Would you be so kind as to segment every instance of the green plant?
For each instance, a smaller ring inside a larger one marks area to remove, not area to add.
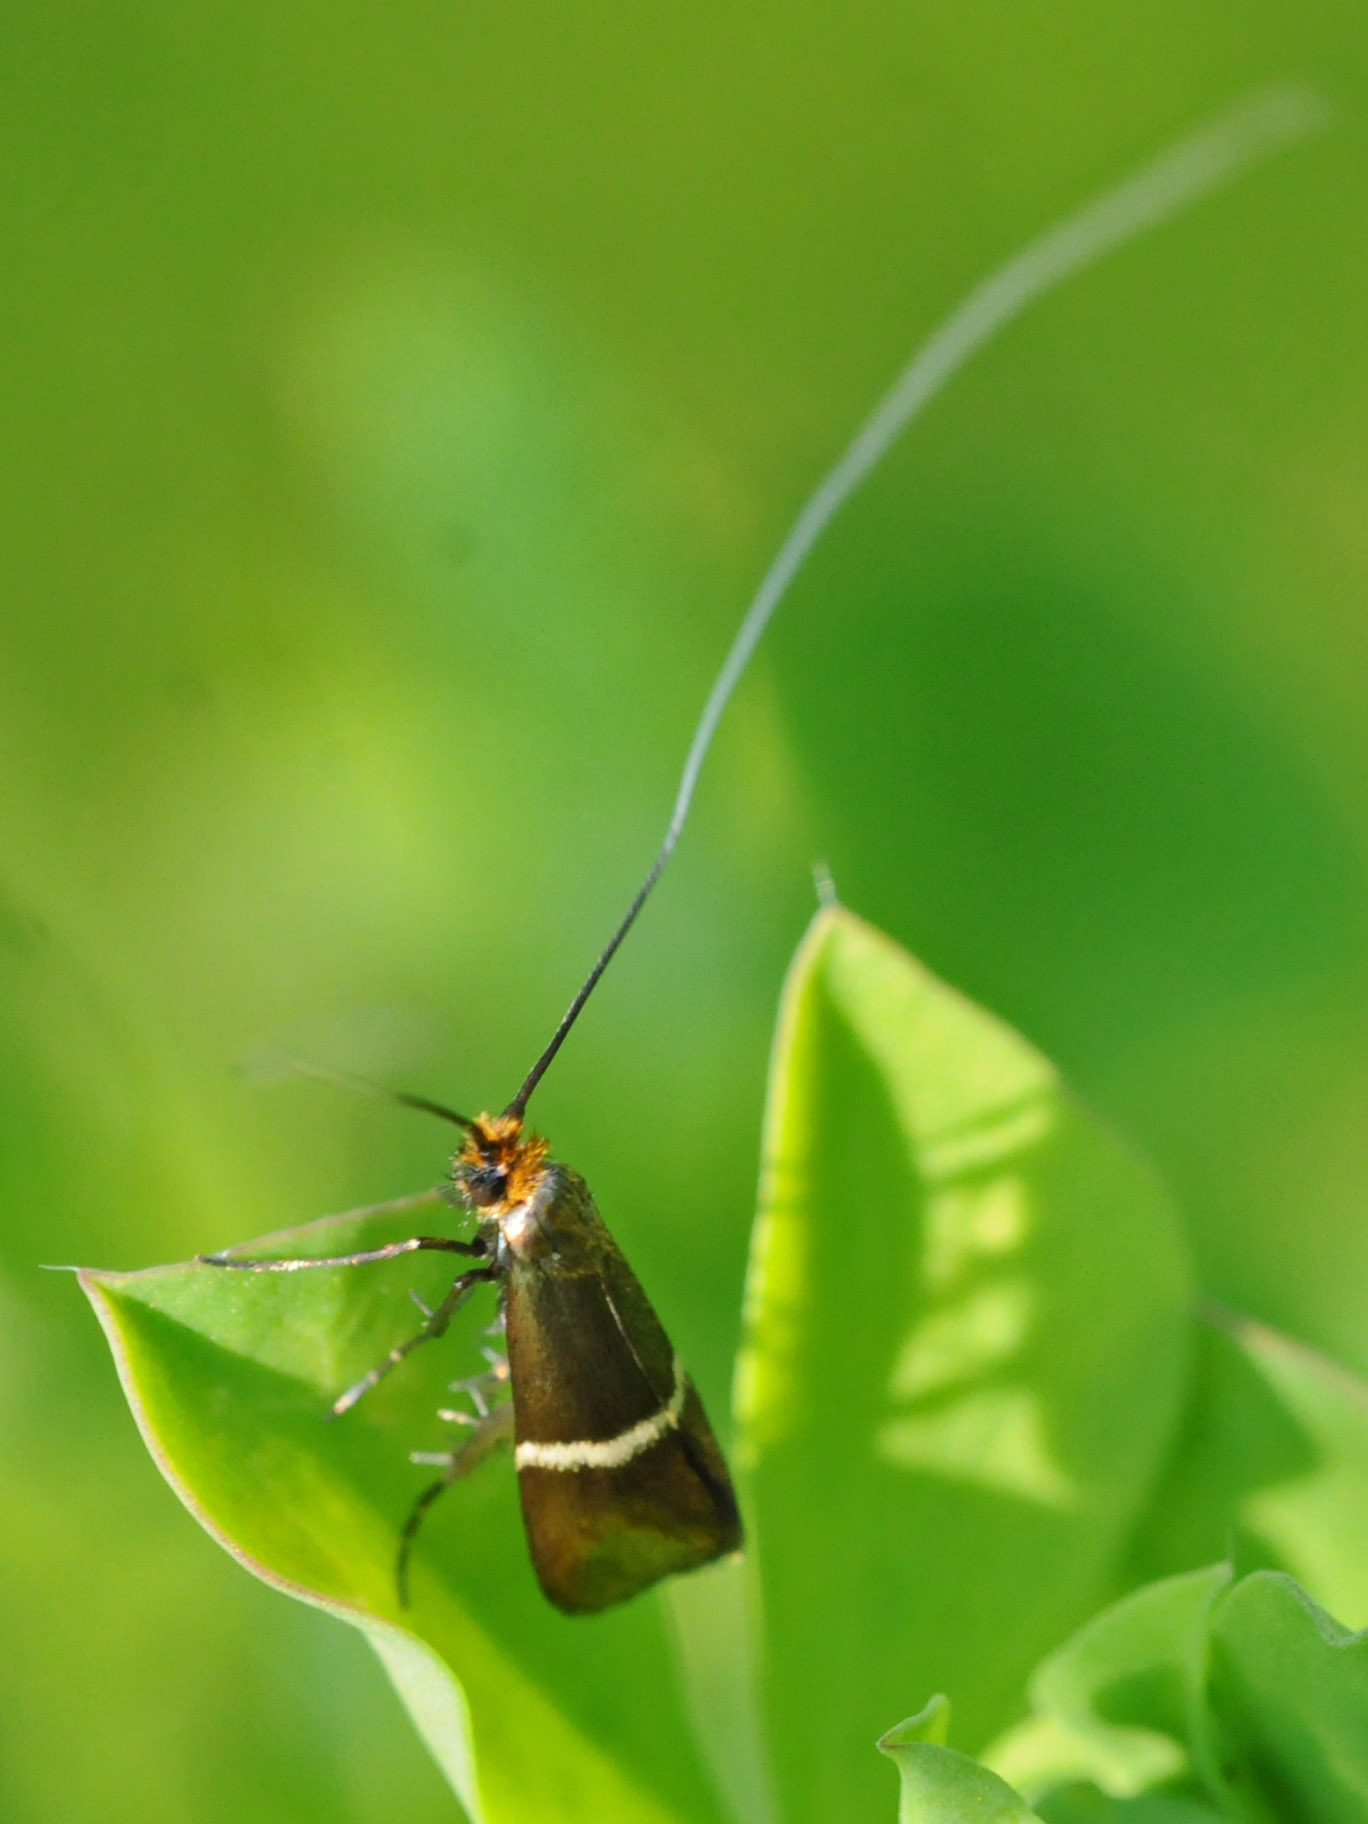
[[[986,1754],[987,1767],[944,1748],[949,1706],[941,1697],[881,1739],[880,1747],[897,1761],[903,1784],[903,1824],[956,1824],[968,1818],[1041,1819],[1046,1824],[1201,1824],[1201,1820],[1357,1820],[1368,1811],[1368,1639],[1341,1628],[1286,1574],[1264,1570],[1238,1580],[1224,1563],[1146,1586],[1099,1615],[1039,1668],[1031,1682],[1032,1717]]]
[[[1227,1540],[1240,1564],[1294,1572],[1333,1610],[1363,1613],[1368,1583],[1355,1531],[1368,1464],[1368,1399],[1347,1375],[1253,1324],[1197,1321],[1180,1224],[1149,1170],[1072,1096],[1042,1054],[847,911],[822,910],[795,957],[783,1000],[771,1076],[762,1189],[737,1387],[736,1463],[751,1535],[745,1563],[698,1574],[592,1623],[562,1619],[541,1602],[524,1557],[510,1465],[495,1461],[438,1507],[415,1560],[412,1616],[398,1610],[393,1585],[395,1529],[412,1496],[404,1454],[432,1440],[442,1381],[477,1364],[471,1328],[440,1364],[413,1362],[341,1423],[322,1423],[329,1398],[403,1329],[409,1289],[435,1290],[418,1261],[303,1275],[232,1278],[195,1265],[84,1276],[150,1448],[188,1506],[258,1575],[364,1629],[469,1813],[478,1819],[711,1819],[722,1802],[745,1820],[875,1816],[891,1795],[869,1744],[910,1695],[938,1686],[952,1693],[957,1750],[983,1750],[999,1773],[1073,1817],[1084,1799],[1059,1787],[1084,1775],[1126,1802],[1181,1774],[1234,1817],[1260,1816],[1227,1769],[1227,1741],[1255,1791],[1286,1763],[1338,1793],[1334,1738],[1315,1748],[1318,1641],[1334,1643],[1340,1669],[1360,1661],[1285,1579],[1197,1569]],[[412,1223],[409,1208],[309,1225],[262,1245],[302,1253],[370,1245]],[[1156,1571],[1191,1573],[1125,1601],[1032,1677],[1034,1665],[1098,1609]],[[920,1816],[957,1818],[925,1784],[928,1754],[901,1750],[905,1778],[923,1781]],[[1336,1671],[1334,1730],[1352,1735],[1361,1692]],[[1199,1716],[1193,1679],[1209,1640],[1212,1679]],[[1122,1711],[1098,1693],[1141,1691]],[[1030,1689],[1037,1721],[1015,1727]]]
[[[1356,1554],[1342,1527],[1343,1491],[1362,1479],[1361,1396],[1249,1326],[1225,1320],[1255,1376],[1280,1354],[1340,1451],[1327,1473],[1259,1480],[1242,1445],[1254,1409],[1227,1377],[1192,1378],[1192,1291],[1180,1229],[1152,1175],[1068,1092],[1043,1056],[828,898],[792,968],[775,1049],[762,1186],[736,1391],[736,1453],[753,1539],[747,1563],[697,1575],[650,1603],[571,1635],[535,1598],[518,1548],[510,1476],[490,1470],[447,1505],[411,1568],[412,1612],[396,1606],[394,1469],[435,1403],[430,1379],[387,1380],[358,1417],[322,1433],[319,1410],[395,1341],[405,1290],[424,1304],[443,1295],[435,1262],[353,1278],[354,1262],[272,1279],[177,1268],[84,1276],[150,1448],[181,1496],[223,1543],[266,1580],[355,1624],[367,1634],[453,1787],[476,1818],[692,1818],[724,1806],[743,1820],[814,1820],[877,1804],[874,1761],[861,1753],[880,1717],[930,1677],[954,1690],[957,1728],[974,1747],[1016,1720],[1033,1663],[1101,1602],[1134,1585],[1146,1556],[1187,1562],[1197,1540],[1244,1522],[1261,1545],[1357,1586]],[[894,381],[800,513],[750,605],[697,724],[664,842],[625,918],[507,1112],[517,1117],[674,850],[720,716],[775,609],[826,527],[917,414],[972,353],[1053,286],[1324,118],[1314,94],[1273,90],[1220,117],[1038,237],[967,295]],[[883,1741],[901,1759],[906,1815],[939,1814],[946,1780],[969,1807],[1025,1815],[1012,1789],[947,1745],[949,1709],[939,1700]],[[1006,1739],[1034,1778],[1066,1737],[1104,1804],[1149,1800],[1126,1759],[1109,1787],[1105,1736],[1080,1699],[1068,1710],[1069,1653],[1034,1680],[1038,1721]],[[1151,1729],[1142,1771],[1187,1772],[1227,1810],[1261,1789],[1236,1766],[1269,1758],[1256,1702],[1232,1709],[1240,1743],[1229,1768],[1192,1694],[1178,1748]],[[252,1244],[254,1253],[345,1256],[398,1239],[436,1192],[358,1211]],[[688,1703],[672,1701],[671,1631]],[[596,1678],[584,1678],[584,1639],[592,1638]],[[1101,1638],[1132,1638],[1104,1619]]]

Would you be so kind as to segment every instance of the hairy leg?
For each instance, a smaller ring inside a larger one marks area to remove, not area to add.
[[[475,1423],[463,1444],[451,1453],[412,1453],[412,1462],[443,1467],[443,1474],[418,1494],[401,1531],[396,1559],[396,1586],[401,1607],[407,1608],[409,1603],[408,1570],[411,1553],[418,1532],[431,1506],[447,1488],[473,1471],[494,1450],[513,1439],[513,1409],[511,1401],[506,1401],[489,1412]]]
[[[419,1331],[390,1350],[384,1359],[339,1396],[331,1408],[331,1416],[336,1417],[346,1412],[419,1346],[443,1335],[455,1313],[477,1285],[497,1282],[498,1270],[490,1265],[468,1270],[455,1280],[446,1295],[430,1314]]]

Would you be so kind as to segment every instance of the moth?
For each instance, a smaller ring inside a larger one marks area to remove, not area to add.
[[[332,1415],[342,1416],[422,1343],[440,1338],[470,1294],[484,1283],[498,1286],[506,1351],[485,1374],[461,1384],[472,1396],[478,1415],[442,1413],[473,1426],[462,1446],[447,1453],[415,1453],[414,1460],[439,1465],[444,1473],[419,1494],[400,1533],[395,1575],[400,1601],[407,1607],[409,1558],[421,1521],[438,1495],[511,1440],[532,1567],[548,1600],[569,1614],[593,1613],[630,1598],[661,1578],[740,1550],[742,1529],[733,1483],[696,1389],[578,1172],[551,1159],[547,1142],[524,1127],[524,1103],[574,1018],[571,1014],[515,1100],[501,1115],[466,1117],[424,1098],[394,1093],[393,1100],[440,1115],[466,1131],[450,1170],[456,1193],[478,1222],[474,1239],[422,1235],[344,1256],[267,1259],[202,1254],[205,1266],[260,1272],[363,1266],[426,1250],[473,1258],[421,1326],[333,1402]],[[486,1396],[506,1380],[512,1397],[492,1406]]]
[[[342,1416],[422,1343],[438,1339],[477,1286],[497,1285],[506,1355],[494,1357],[488,1372],[456,1385],[471,1396],[476,1413],[445,1411],[439,1416],[471,1426],[459,1449],[412,1455],[443,1473],[418,1495],[400,1532],[395,1576],[401,1605],[407,1606],[410,1554],[423,1518],[439,1494],[476,1468],[496,1448],[511,1441],[531,1562],[545,1596],[567,1614],[592,1614],[629,1598],[666,1576],[740,1550],[743,1530],[730,1475],[696,1389],[579,1173],[550,1157],[548,1143],[525,1128],[525,1106],[645,898],[640,895],[516,1097],[502,1114],[467,1117],[424,1097],[382,1091],[388,1098],[459,1125],[465,1138],[450,1167],[456,1197],[476,1222],[475,1237],[417,1236],[344,1256],[262,1259],[222,1253],[199,1256],[204,1265],[259,1273],[370,1265],[422,1251],[440,1251],[472,1259],[417,1330],[337,1398],[331,1413]],[[512,1397],[492,1403],[505,1382]]]
[[[805,503],[767,570],[723,660],[692,737],[665,837],[637,893],[537,1063],[504,1113],[467,1118],[422,1097],[381,1092],[461,1126],[465,1139],[451,1166],[456,1193],[477,1224],[473,1240],[423,1235],[346,1257],[288,1260],[201,1256],[211,1266],[269,1272],[369,1264],[428,1249],[472,1259],[421,1328],[337,1399],[332,1411],[343,1414],[421,1343],[441,1337],[461,1303],[481,1283],[498,1285],[508,1353],[464,1386],[476,1408],[469,1436],[458,1451],[415,1454],[443,1471],[418,1497],[401,1532],[397,1570],[401,1599],[406,1599],[409,1554],[424,1514],[441,1492],[476,1466],[498,1444],[512,1440],[531,1558],[546,1596],[565,1611],[587,1614],[626,1599],[672,1572],[693,1568],[739,1548],[743,1534],[729,1474],[699,1399],[648,1300],[598,1213],[585,1182],[524,1127],[526,1104],[655,886],[682,833],[702,767],[723,713],[775,611],[821,535],[910,424],[968,359],[1031,305],[1067,278],[1215,189],[1253,161],[1325,124],[1325,109],[1313,92],[1290,87],[1257,94],[1177,143],[1027,243],[969,293],[900,371]],[[505,1381],[512,1399],[490,1404]]]

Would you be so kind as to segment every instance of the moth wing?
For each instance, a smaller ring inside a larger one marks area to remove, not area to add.
[[[537,1256],[512,1260],[507,1284],[506,1313],[520,1497],[533,1565],[547,1598],[568,1612],[594,1612],[627,1599],[666,1575],[700,1566],[741,1546],[741,1524],[727,1468],[698,1396],[648,1300],[577,1178],[565,1172],[565,1210],[553,1206],[547,1215],[553,1245]]]

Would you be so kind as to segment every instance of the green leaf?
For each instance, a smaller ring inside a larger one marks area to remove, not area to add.
[[[1231,1579],[1229,1567],[1220,1565],[1150,1585],[1104,1610],[1039,1667],[1029,1685],[1034,1717],[1009,1733],[985,1757],[996,1770],[1038,1803],[1053,1789],[1086,1778],[1112,1797],[1132,1797],[1192,1772],[1191,1746],[1203,1740],[1207,1631],[1212,1606]]]
[[[733,1824],[776,1824],[771,1777],[759,1709],[758,1639],[748,1601],[748,1581],[745,1563],[731,1557],[684,1577],[669,1579],[661,1590],[673,1625],[685,1700],[710,1769]]]
[[[950,1700],[943,1694],[935,1694],[921,1710],[881,1736],[877,1745],[883,1752],[892,1754],[899,1748],[925,1742],[943,1746],[947,1743],[951,1712]]]
[[[108,1334],[131,1406],[151,1452],[173,1488],[214,1537],[263,1580],[360,1628],[375,1648],[424,1738],[471,1816],[485,1824],[600,1818],[655,1824],[716,1817],[711,1789],[686,1732],[659,1606],[648,1598],[598,1618],[570,1620],[544,1603],[527,1563],[511,1461],[494,1459],[435,1506],[413,1559],[412,1611],[399,1610],[393,1578],[398,1527],[432,1472],[410,1466],[407,1452],[450,1442],[435,1414],[450,1379],[479,1371],[479,1326],[489,1321],[489,1306],[445,1342],[423,1350],[343,1419],[325,1423],[329,1400],[416,1324],[409,1288],[433,1300],[444,1282],[441,1262],[429,1254],[378,1266],[276,1275],[234,1274],[195,1264],[124,1274],[84,1272],[80,1278]],[[251,1246],[250,1253],[346,1253],[412,1233],[419,1199],[399,1213],[331,1218]]]
[[[1170,1208],[1147,1168],[1065,1091],[1051,1065],[1019,1036],[942,984],[892,942],[841,908],[820,913],[800,947],[785,989],[770,1083],[761,1207],[755,1233],[738,1392],[743,1476],[765,1623],[766,1706],[783,1815],[795,1821],[873,1814],[878,1792],[861,1772],[861,1748],[908,1690],[942,1687],[954,1693],[958,1736],[974,1747],[1019,1710],[1030,1667],[1106,1596],[1113,1567],[1170,1435],[1184,1378],[1189,1288],[1185,1253]]]
[[[1090,1784],[1082,1783],[1061,1788],[1037,1804],[1042,1824],[1218,1824],[1222,1814],[1196,1799],[1163,1793],[1146,1794],[1131,1798],[1117,1798]]]
[[[1036,1816],[1015,1791],[1000,1778],[970,1758],[934,1741],[920,1730],[926,1710],[882,1736],[876,1745],[897,1764],[901,1783],[899,1824],[1029,1824]],[[931,1700],[932,1729],[937,1705],[944,1706],[944,1698]]]
[[[1308,1819],[1318,1824],[1359,1824],[1368,1814],[1368,1634],[1353,1634],[1336,1623],[1285,1574],[1259,1571],[1235,1586],[1218,1605],[1213,1616],[1210,1694],[1228,1787],[1256,1818],[1274,1820]]]
[[[986,1759],[1033,1801],[1047,1824],[1156,1824],[1219,1815],[1269,1824],[1305,1819],[1321,1824],[1359,1824],[1368,1813],[1368,1635],[1344,1630],[1283,1573],[1260,1571],[1231,1585],[1226,1566],[1155,1583],[1109,1608],[1042,1665],[1031,1685],[1036,1716],[1003,1739]]]
[[[1368,1509],[1368,1386],[1334,1362],[1256,1321],[1214,1310],[1200,1337],[1198,1368],[1178,1447],[1144,1526],[1134,1565],[1142,1578],[1231,1554],[1241,1569],[1285,1569],[1322,1605],[1354,1626],[1368,1624],[1368,1557],[1363,1548],[1363,1515]]]

